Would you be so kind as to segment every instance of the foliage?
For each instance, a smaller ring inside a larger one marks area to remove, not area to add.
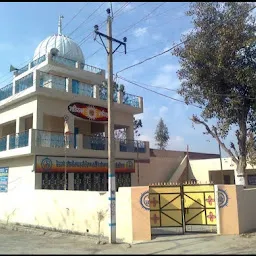
[[[157,145],[159,149],[163,150],[167,147],[169,139],[170,139],[168,129],[164,122],[162,118],[160,118],[159,122],[156,128],[155,135],[156,145]]]
[[[256,75],[255,71],[256,65],[256,49],[255,45],[256,39],[256,31],[255,20],[250,11],[254,7],[254,3],[244,2],[197,2],[191,4],[187,15],[192,17],[194,28],[192,32],[182,37],[184,44],[174,49],[173,54],[179,58],[181,67],[178,73],[179,78],[181,81],[181,88],[179,92],[184,98],[187,103],[195,103],[202,107],[201,119],[194,115],[191,121],[204,125],[208,134],[215,138],[224,150],[231,156],[233,161],[237,164],[237,169],[236,182],[244,185],[244,175],[248,158],[248,132],[255,129],[256,125],[255,111],[256,85]],[[236,136],[238,144],[238,151],[232,142],[229,148],[221,141],[229,134],[232,125],[236,127]],[[217,118],[217,125],[210,128],[207,124],[207,121],[212,118]]]

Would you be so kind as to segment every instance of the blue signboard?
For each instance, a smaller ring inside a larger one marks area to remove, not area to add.
[[[8,192],[8,168],[4,167],[0,167],[0,192]]]

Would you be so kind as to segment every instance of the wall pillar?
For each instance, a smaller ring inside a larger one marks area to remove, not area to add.
[[[16,133],[19,133],[25,131],[25,118],[23,117],[18,117],[16,120]]]
[[[74,190],[74,173],[68,173],[68,190]]]
[[[130,126],[126,128],[126,136],[127,140],[134,140],[134,127],[132,126]]]
[[[35,88],[39,88],[40,86],[40,70],[36,69],[38,70],[34,70],[33,73],[33,85]]]
[[[118,96],[117,102],[120,104],[123,104],[123,92],[122,91],[118,91],[117,97]]]
[[[42,173],[35,173],[35,189],[42,189]]]
[[[94,85],[93,88],[93,98],[99,99],[99,86],[98,85]]]
[[[66,78],[66,91],[70,93],[72,93],[72,79],[70,78]]]
[[[34,128],[32,129],[43,130],[43,121],[44,113],[40,111],[38,106],[37,105],[37,109],[33,114],[33,122],[32,126]]]

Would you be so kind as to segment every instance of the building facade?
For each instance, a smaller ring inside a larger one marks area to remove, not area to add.
[[[35,51],[33,59],[29,64],[20,69],[14,69],[14,77],[12,83],[0,89],[0,171],[12,181],[22,176],[24,187],[34,189],[57,189],[80,190],[104,191],[108,190],[107,131],[107,90],[103,83],[106,79],[104,70],[86,64],[82,50],[73,40],[62,34],[60,19],[58,34],[48,37],[39,44]],[[116,172],[116,186],[131,186],[131,177],[135,170],[135,161],[138,157],[142,160],[149,160],[149,143],[134,140],[133,116],[143,112],[143,98],[120,91],[115,91],[113,101],[114,129],[124,129],[126,133],[126,139],[115,139]]]

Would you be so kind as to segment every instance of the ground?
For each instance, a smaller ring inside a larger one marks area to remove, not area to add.
[[[221,236],[214,234],[191,234],[175,236],[159,236],[149,242],[139,243],[130,245],[126,244],[97,244],[97,239],[77,235],[65,234],[57,232],[47,231],[35,229],[25,229],[7,228],[0,227],[0,250],[1,254],[254,254],[256,251],[256,234],[254,233],[244,236]]]

